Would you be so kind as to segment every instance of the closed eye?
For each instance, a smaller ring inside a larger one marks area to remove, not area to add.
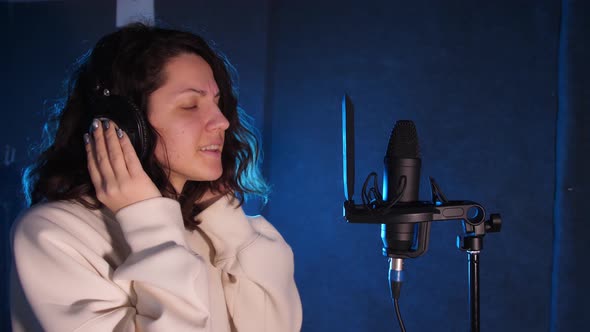
[[[182,109],[187,110],[192,110],[197,109],[197,105],[193,105],[189,106],[181,107]]]

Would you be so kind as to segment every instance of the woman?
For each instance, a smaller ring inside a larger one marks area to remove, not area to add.
[[[293,276],[293,253],[275,228],[262,217],[247,217],[240,206],[247,194],[266,196],[267,189],[258,172],[258,147],[246,117],[238,107],[226,61],[197,36],[191,33],[132,24],[102,38],[89,55],[81,59],[72,79],[66,103],[54,120],[58,127],[37,161],[27,169],[23,182],[31,207],[20,216],[13,229],[14,273],[15,293],[12,298],[13,330],[81,331],[299,331],[301,324],[301,304]]]

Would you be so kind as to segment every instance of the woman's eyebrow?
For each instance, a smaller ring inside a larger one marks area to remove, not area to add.
[[[189,92],[194,92],[203,96],[204,96],[208,93],[206,91],[198,89],[192,88],[188,88],[181,90],[176,94],[181,94]]]
[[[179,92],[178,94],[180,94],[188,92],[194,92],[202,96],[206,96],[208,94],[207,91],[193,88],[188,88]],[[215,95],[214,97],[219,97],[220,95],[220,91],[218,91]]]

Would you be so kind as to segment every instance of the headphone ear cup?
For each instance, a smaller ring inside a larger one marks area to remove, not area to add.
[[[134,126],[135,131],[133,141],[133,145],[137,153],[140,160],[142,161],[146,158],[148,151],[148,128],[145,117],[140,110],[134,103],[127,99],[126,100],[127,102],[133,110],[132,113],[134,116],[135,128]]]
[[[145,117],[136,105],[127,98],[116,95],[100,96],[93,98],[92,106],[94,118],[107,118],[115,122],[128,136],[140,160],[143,161],[147,155],[148,145],[148,129]]]

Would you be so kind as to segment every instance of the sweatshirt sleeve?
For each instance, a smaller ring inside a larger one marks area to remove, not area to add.
[[[110,264],[103,257],[99,257],[86,244],[87,237],[97,236],[90,226],[70,211],[54,207],[37,209],[24,215],[15,227],[13,235],[13,246],[16,271],[20,283],[32,310],[44,331],[210,331],[208,296],[208,283],[205,262],[186,247],[183,231],[184,227],[178,202],[165,198],[154,198],[125,207],[115,215],[130,249],[129,254],[119,266],[107,269],[99,265]]]
[[[196,217],[202,222],[199,227],[209,238],[215,250],[214,265],[223,271],[222,281],[229,313],[235,329],[241,332],[267,332],[280,331],[285,332],[300,331],[302,318],[301,302],[294,278],[294,262],[292,250],[275,228],[261,216],[247,217],[241,208],[227,196],[219,200]]]

